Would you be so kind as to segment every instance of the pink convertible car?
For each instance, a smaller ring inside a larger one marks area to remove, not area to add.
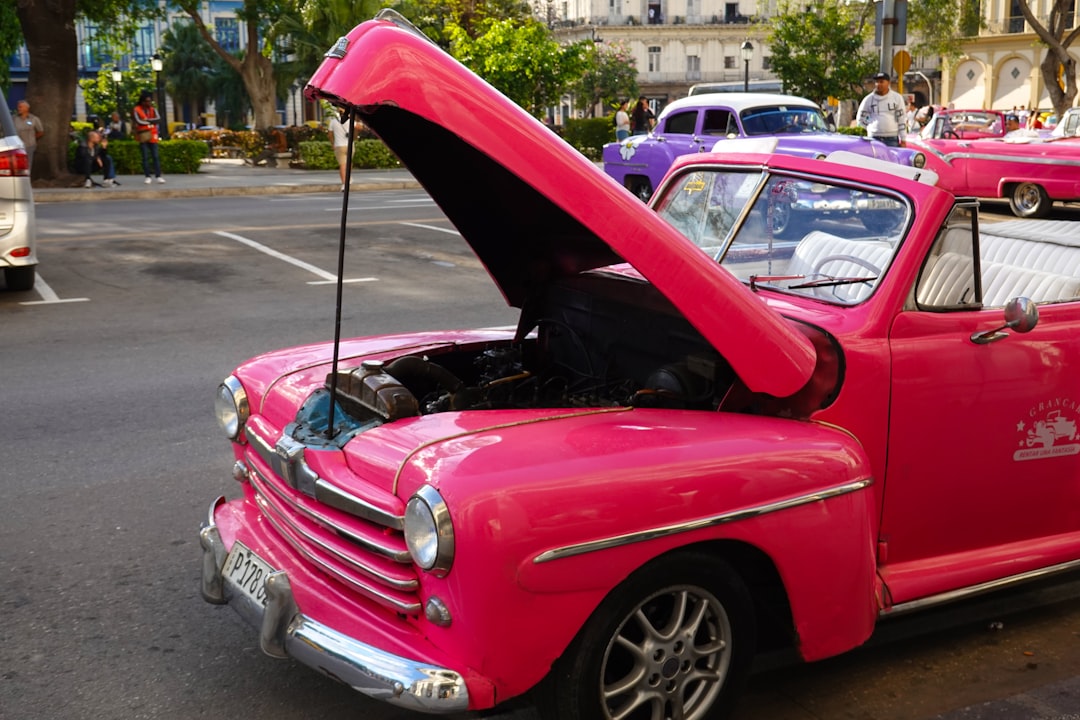
[[[1021,131],[1019,135],[958,139],[949,135],[945,137],[920,137],[910,139],[909,145],[923,150],[926,156],[926,168],[938,174],[940,186],[956,194],[990,198],[1008,198],[1013,214],[1025,218],[1045,217],[1050,211],[1054,201],[1080,201],[1080,140],[1031,131]]]
[[[402,159],[476,253],[520,318],[515,328],[402,333],[278,350],[242,363],[219,387],[216,410],[235,457],[225,497],[212,502],[201,536],[203,597],[229,605],[251,622],[266,654],[295,659],[377,700],[432,714],[479,710],[531,693],[545,719],[713,719],[729,711],[756,652],[788,646],[809,662],[860,646],[881,620],[1080,566],[1080,458],[1080,389],[1080,244],[1067,227],[1018,221],[980,228],[977,203],[934,187],[924,172],[892,165],[882,170],[790,156],[697,154],[678,159],[648,207],[531,117],[402,23],[380,15],[338,42],[307,91],[359,115]],[[841,193],[849,199],[842,214],[823,206],[812,228],[797,238],[776,238],[770,220],[777,205]],[[857,217],[863,209],[897,216],[887,231],[872,232]]]

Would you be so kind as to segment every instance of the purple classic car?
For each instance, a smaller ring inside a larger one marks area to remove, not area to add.
[[[718,143],[737,138],[777,138],[776,153],[820,159],[835,151],[845,151],[891,161],[902,165],[922,167],[925,160],[921,152],[902,148],[891,148],[882,143],[863,137],[843,135],[830,131],[819,107],[809,100],[794,96],[765,93],[724,93],[697,95],[674,101],[665,107],[658,117],[655,129],[649,135],[637,135],[603,146],[604,171],[644,201],[648,200],[675,159],[684,155],[723,148]]]

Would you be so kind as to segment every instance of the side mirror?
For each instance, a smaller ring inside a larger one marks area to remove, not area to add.
[[[1039,317],[1037,306],[1034,302],[1025,297],[1018,297],[1009,301],[1004,308],[1004,315],[1005,323],[1001,326],[992,330],[976,333],[971,336],[971,341],[977,344],[988,344],[1008,337],[1004,330],[1010,329],[1018,333],[1027,333],[1036,327]]]

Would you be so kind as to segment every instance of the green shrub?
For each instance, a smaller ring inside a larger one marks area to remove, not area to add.
[[[855,127],[838,127],[837,132],[842,134],[860,136],[866,136],[866,128],[859,126]]]
[[[202,159],[209,155],[209,148],[205,142],[186,140],[166,140],[158,143],[162,174],[190,174],[199,172]],[[115,171],[117,175],[139,175],[143,174],[141,152],[138,143],[132,140],[113,140],[108,143],[108,152],[113,161]],[[68,158],[70,167],[74,168],[77,143],[73,142],[69,144]]]
[[[600,160],[603,145],[615,141],[614,124],[611,117],[573,119],[568,120],[563,135],[565,140],[587,157],[593,160]]]
[[[396,168],[401,167],[400,161],[385,145],[381,140],[373,139],[361,139],[354,142],[353,167],[359,168],[376,169]],[[337,163],[330,142],[318,141],[300,142],[300,157],[304,168],[321,170],[332,169],[337,169]]]

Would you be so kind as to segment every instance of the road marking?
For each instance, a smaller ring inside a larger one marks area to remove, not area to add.
[[[34,290],[38,292],[42,300],[36,301],[24,301],[18,304],[22,305],[52,304],[74,302],[82,302],[89,301],[89,298],[75,298],[61,299],[44,280],[39,274],[35,274],[35,279]]]
[[[456,230],[452,228],[442,228],[430,225],[407,222],[400,222],[399,224],[412,227],[437,231],[460,236],[460,233]]]
[[[306,284],[315,285],[337,283],[337,275],[327,272],[310,264],[287,255],[245,237],[224,231],[214,231],[217,235],[237,241],[270,256],[283,261],[310,272],[321,278],[323,281],[310,281]],[[376,277],[366,277],[366,278],[344,279],[342,283],[370,282],[377,281]]]

